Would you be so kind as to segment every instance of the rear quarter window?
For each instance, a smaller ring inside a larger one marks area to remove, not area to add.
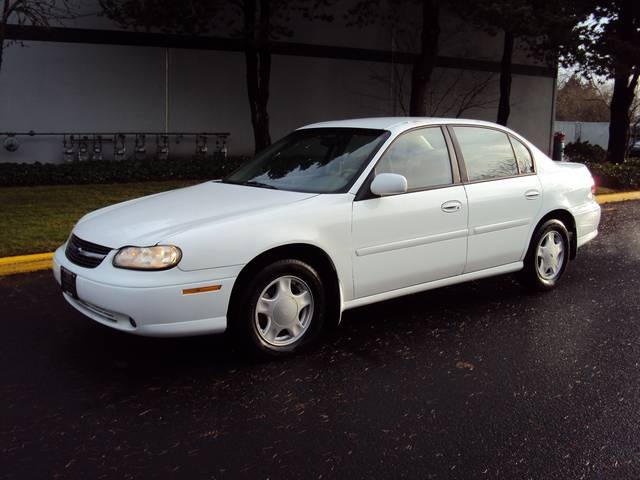
[[[528,148],[524,144],[514,137],[510,136],[520,171],[520,173],[525,174],[534,173],[534,169],[532,156]]]

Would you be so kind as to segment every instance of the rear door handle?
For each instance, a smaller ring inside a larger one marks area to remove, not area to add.
[[[525,194],[525,198],[531,200],[535,199],[540,196],[540,191],[536,190],[528,190]]]
[[[454,213],[460,211],[462,207],[462,203],[461,202],[456,200],[451,200],[453,201],[448,201],[442,204],[441,207],[442,211],[446,213]]]

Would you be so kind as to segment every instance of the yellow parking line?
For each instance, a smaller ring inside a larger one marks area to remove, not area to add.
[[[49,269],[51,268],[52,262],[53,252],[36,254],[15,256],[0,258],[0,276],[4,276],[13,274],[30,272]]]
[[[616,193],[608,194],[596,195],[597,202],[601,204],[631,200],[640,200],[640,191],[632,191],[628,192]]]

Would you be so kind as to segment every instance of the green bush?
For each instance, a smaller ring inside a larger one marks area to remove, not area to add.
[[[616,189],[626,190],[633,189],[640,189],[640,158],[631,158],[621,164],[605,163],[586,163],[592,174],[596,180],[596,185]]]
[[[194,157],[178,159],[148,159],[138,160],[133,158],[120,161],[107,160],[75,162],[60,164],[46,164],[36,163],[30,164],[0,163],[0,186],[22,186],[45,185],[122,183],[148,181],[201,179],[210,179],[219,178],[228,174],[240,165],[245,159],[241,157]]]
[[[605,161],[606,155],[606,151],[598,145],[592,145],[589,141],[569,143],[565,146],[564,153],[566,160],[583,163],[600,163]]]
[[[566,160],[570,161],[583,163],[587,165],[595,179],[598,186],[624,190],[635,189],[640,188],[640,158],[628,158],[623,164],[615,164],[606,162],[606,151],[598,145],[593,145],[586,141],[567,144],[564,152]]]

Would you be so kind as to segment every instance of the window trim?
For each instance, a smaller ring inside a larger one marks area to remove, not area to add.
[[[520,168],[518,164],[514,148],[510,138],[513,135],[507,131],[497,127],[486,125],[481,125],[461,123],[447,124],[445,126],[451,137],[458,161],[461,174],[461,182],[465,185],[469,184],[482,183],[493,181],[497,181],[535,175],[537,175],[537,171],[534,158],[528,146],[521,141],[528,151],[531,156],[534,172],[524,174],[520,172]],[[463,155],[457,138],[454,131],[454,127],[471,127],[481,129],[494,130],[506,135],[509,140],[509,143],[513,152],[518,174],[508,176],[476,180],[469,180]],[[513,136],[518,140],[517,137]]]
[[[392,146],[401,138],[407,134],[419,130],[432,129],[439,128],[444,139],[448,154],[452,177],[452,182],[448,184],[435,185],[427,187],[410,189],[401,194],[393,195],[395,196],[451,187],[462,184],[461,176],[456,152],[452,141],[445,125],[439,124],[433,125],[421,125],[403,131],[393,139],[380,155],[356,194],[354,201],[359,201],[383,197],[373,194],[369,188],[375,176],[375,171],[377,166]]]

